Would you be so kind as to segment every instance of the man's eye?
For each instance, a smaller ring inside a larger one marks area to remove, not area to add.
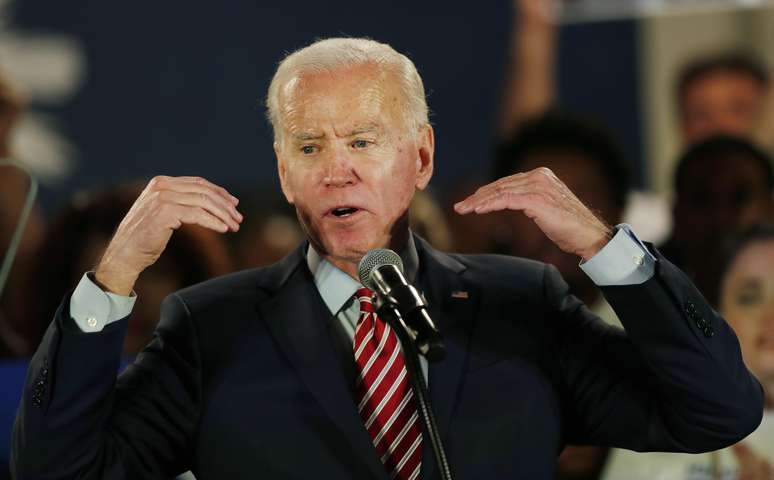
[[[316,147],[311,145],[306,145],[301,148],[302,153],[305,155],[310,155],[316,152]]]
[[[352,147],[359,149],[366,148],[369,144],[369,142],[365,140],[356,140],[352,143]]]

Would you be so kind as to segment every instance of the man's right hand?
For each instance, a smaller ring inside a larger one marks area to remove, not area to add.
[[[95,270],[95,280],[106,291],[126,296],[130,294],[135,282],[142,271],[156,261],[164,250],[173,232],[185,224],[196,224],[220,233],[238,230],[243,218],[236,208],[239,200],[224,189],[200,177],[178,177],[156,176],[149,182],[120,224]]]

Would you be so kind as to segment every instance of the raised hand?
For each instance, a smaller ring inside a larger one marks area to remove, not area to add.
[[[479,188],[476,192],[454,206],[455,210],[461,214],[475,213],[482,214],[502,210],[521,211],[535,222],[547,237],[551,240],[563,251],[577,255],[587,260],[594,256],[612,237],[612,229],[587,208],[550,169],[542,167],[525,173],[518,173],[501,179]]]
[[[545,23],[553,23],[556,21],[553,2],[546,0],[512,0],[514,9],[519,14],[521,21]]]
[[[238,230],[243,217],[237,210],[238,199],[223,188],[199,177],[175,177],[157,176],[149,182],[120,224],[95,270],[95,279],[106,290],[123,295],[129,295],[137,278],[142,271],[156,261],[164,250],[173,232],[184,224],[195,224],[222,233]]]

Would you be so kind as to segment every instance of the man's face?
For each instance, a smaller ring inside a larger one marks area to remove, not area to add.
[[[772,200],[764,178],[764,172],[758,163],[743,154],[730,155],[726,154],[712,157],[693,162],[686,173],[687,182],[683,190],[678,193],[674,210],[675,237],[688,255],[701,259],[718,249],[725,238],[768,219],[772,211]]]
[[[684,142],[690,144],[718,133],[726,133],[744,136],[749,135],[756,121],[765,91],[757,80],[746,74],[730,71],[717,71],[703,76],[690,84],[684,91],[680,100],[680,123]]]
[[[409,132],[405,125],[403,113],[404,98],[393,76],[369,64],[330,72],[296,76],[286,83],[280,94],[281,138],[275,143],[281,186],[288,201],[295,205],[298,216],[316,250],[339,267],[351,273],[353,265],[370,249],[391,246],[399,248],[395,243],[405,240],[407,211],[416,188],[425,188],[432,174],[434,141],[431,126],[425,125],[417,132]]]

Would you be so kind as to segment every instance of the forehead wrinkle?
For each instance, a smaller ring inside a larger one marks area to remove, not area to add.
[[[282,87],[283,100],[281,109],[286,131],[295,139],[304,140],[327,137],[321,126],[328,122],[334,123],[332,134],[338,137],[350,137],[358,134],[367,133],[385,134],[386,122],[395,118],[402,125],[398,117],[400,113],[395,111],[395,105],[388,100],[396,95],[395,86],[386,81],[388,77],[383,71],[373,71],[353,83],[347,80],[352,71],[338,71],[296,75]],[[344,75],[338,85],[342,88],[353,88],[352,94],[345,101],[341,101],[341,96],[327,94],[327,90],[319,88],[316,79],[322,79],[326,83],[339,75]]]
[[[382,133],[383,127],[380,122],[372,121],[368,121],[364,123],[360,122],[350,127],[346,127],[341,129],[337,129],[336,135],[342,137],[350,137],[362,134],[373,133],[378,135]],[[339,133],[340,131],[344,133]]]

